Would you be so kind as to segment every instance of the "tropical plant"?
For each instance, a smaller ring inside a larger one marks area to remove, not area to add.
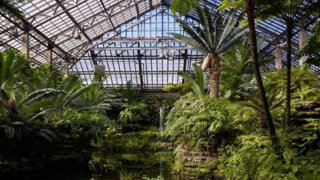
[[[39,89],[33,92],[28,94],[25,90],[26,90],[25,86],[25,81],[27,74],[28,68],[29,70],[28,62],[22,54],[18,54],[13,50],[8,50],[0,53],[0,69],[1,73],[0,80],[0,107],[5,108],[10,121],[20,121],[23,119],[19,113],[20,110],[26,106],[32,103],[56,94],[61,92],[52,88]]]
[[[110,108],[110,101],[109,93],[103,87],[103,82],[106,78],[99,74],[95,75],[91,84],[87,85],[83,85],[81,81],[78,77],[70,75],[71,76],[65,76],[60,72],[58,70],[48,66],[44,65],[39,67],[29,74],[31,75],[27,82],[30,91],[41,88],[54,89],[62,93],[57,94],[55,98],[48,99],[47,102],[51,104],[51,106],[44,106],[44,102],[37,104],[32,104],[33,108],[37,109],[41,108],[44,110],[38,114],[40,115],[50,111],[55,111],[62,110],[65,108],[72,108],[78,111],[93,111],[102,112]]]
[[[235,101],[244,100],[247,96],[251,96],[251,92],[253,88],[255,89],[256,84],[252,84],[251,82],[254,77],[253,76],[254,71],[250,53],[248,41],[244,41],[234,46],[224,53],[222,57],[221,70],[221,94],[226,98],[230,100]],[[264,67],[266,64],[271,62],[271,59],[266,57],[262,58],[260,56],[259,63],[260,67]]]
[[[110,94],[108,90],[107,90],[103,87],[103,83],[106,79],[108,77],[105,77],[101,74],[96,74],[93,78],[93,79],[90,85],[86,85],[90,88],[81,95],[81,98],[82,102],[80,107],[75,109],[79,111],[83,111],[87,110],[96,111],[98,112],[102,110],[102,112],[106,110],[110,109],[111,104],[112,102]]]
[[[318,150],[311,151],[301,156],[296,149],[292,149],[286,148],[284,152],[287,163],[283,164],[278,158],[277,154],[274,150],[267,136],[263,136],[258,134],[253,134],[251,135],[243,135],[238,137],[236,144],[220,148],[221,155],[217,159],[217,175],[222,175],[228,179],[318,179],[320,175],[318,164],[314,162],[319,160],[320,154]],[[288,137],[288,134],[284,135]]]
[[[129,81],[123,89],[118,90],[118,95],[120,99],[120,107],[121,111],[119,113],[118,120],[124,124],[131,123],[141,123],[150,121],[150,119],[148,119],[148,116],[149,112],[146,104],[143,99],[138,95],[138,91],[133,87],[131,81]]]
[[[235,132],[235,124],[237,123],[235,119],[235,114],[232,106],[225,100],[213,100],[206,96],[202,96],[198,97],[193,95],[192,93],[188,93],[175,102],[174,106],[168,115],[167,120],[165,131],[164,133],[169,137],[174,140],[176,140],[178,144],[188,145],[193,148],[200,145],[203,142],[209,142],[215,145],[220,145],[223,139],[227,141],[227,136],[231,139]]]
[[[224,8],[230,7],[237,8],[243,8],[245,5],[248,13],[248,5],[252,5],[252,13],[254,13],[254,8],[257,8],[255,16],[260,18],[265,19],[272,17],[278,18],[282,20],[286,23],[287,28],[286,29],[286,33],[287,61],[286,76],[287,80],[286,89],[286,117],[285,115],[287,126],[290,122],[291,112],[291,72],[292,50],[292,44],[293,30],[295,23],[298,23],[299,19],[296,18],[300,17],[297,15],[306,9],[312,9],[311,11],[317,10],[320,2],[316,1],[311,2],[307,2],[304,0],[285,0],[281,1],[275,0],[260,0],[256,1],[250,0],[239,0],[235,1],[229,0],[224,0],[221,6]],[[252,24],[251,27],[254,23],[254,16],[252,16],[251,21],[248,18],[249,25]],[[249,31],[253,32],[253,29]]]
[[[295,23],[299,21],[299,19],[296,19],[297,15],[301,12],[302,7],[308,9],[314,9],[311,7],[317,7],[318,1],[316,4],[312,3],[304,3],[304,0],[294,0],[296,1],[288,0],[281,1],[273,0],[266,1],[262,1],[257,5],[261,7],[260,12],[258,16],[263,18],[274,17],[278,17],[285,21],[287,28],[286,30],[287,58],[286,78],[287,82],[286,87],[286,114],[285,118],[286,120],[286,124],[289,125],[291,117],[291,73],[292,53],[292,45],[293,31]]]
[[[168,84],[164,86],[163,90],[167,92],[177,92],[182,95],[184,95],[190,92],[193,92],[195,95],[200,96],[206,95],[206,78],[205,74],[198,65],[194,64],[193,66],[194,72],[191,74],[184,72],[180,72],[177,74],[183,78],[183,84]]]
[[[109,121],[108,117],[100,114],[88,112],[78,112],[72,109],[66,109],[62,112],[56,113],[52,116],[50,121],[56,126],[65,127],[70,127],[71,129],[71,133],[74,135],[80,135],[82,139],[83,138],[93,138],[98,139],[98,138],[103,136],[105,128],[107,127],[110,121]]]
[[[23,55],[22,54],[18,54],[14,51],[12,50],[8,50],[1,53],[0,54],[0,90],[1,94],[0,95],[1,107],[7,109],[7,112],[10,117],[10,119],[15,120],[19,119],[16,104],[16,97],[19,96],[15,93],[14,89],[16,89],[18,85],[20,85],[19,81],[21,80],[22,73],[21,73],[28,65],[27,61],[25,60]]]
[[[242,74],[253,74],[253,68],[252,63],[250,60],[250,50],[248,49],[248,45],[249,47],[248,41],[244,41],[240,43],[239,43],[224,53],[222,57],[223,61],[221,64],[222,69],[222,73],[224,71],[229,72],[237,70],[237,72],[241,73]]]
[[[261,127],[266,128],[267,128],[266,117],[265,110],[264,112],[263,106],[261,102],[261,97],[260,99],[259,94],[254,95],[256,96],[248,96],[246,101],[241,101],[238,103],[242,106],[250,107],[251,108],[257,112],[258,118],[257,116],[258,122],[259,122]],[[283,99],[281,95],[279,97],[279,94],[280,90],[276,90],[278,89],[274,90],[271,90],[269,91],[267,96],[271,112],[274,111],[280,112],[279,111],[284,101],[284,97]],[[278,115],[277,112],[276,115]]]
[[[178,75],[182,77],[184,80],[185,81],[184,86],[187,86],[183,89],[188,89],[192,91],[195,95],[200,96],[202,96],[206,94],[205,85],[205,77],[204,73],[201,69],[200,67],[195,64],[193,66],[194,70],[194,74],[192,75],[195,77],[190,76],[188,73],[184,72],[179,72]]]
[[[172,0],[171,3],[170,8],[173,12],[177,12],[182,14],[186,14],[197,7],[200,4],[198,3],[202,0],[187,0],[189,1],[181,0]]]
[[[137,102],[124,103],[121,108],[125,108],[120,112],[119,116],[119,120],[124,123],[135,123],[140,122],[148,119],[145,119],[148,115],[147,105],[142,101]]]
[[[270,107],[267,99],[266,94],[261,75],[259,67],[258,51],[257,42],[257,38],[255,26],[255,19],[254,10],[255,6],[253,0],[246,0],[245,3],[245,10],[247,15],[249,30],[249,37],[251,45],[250,49],[251,53],[252,61],[253,59],[255,77],[257,82],[258,87],[260,96],[264,111],[266,115],[266,121],[268,128],[271,141],[279,155],[280,159],[283,159],[282,151],[278,141],[278,139],[270,111]]]
[[[209,82],[210,90],[210,97],[218,98],[219,92],[220,63],[220,56],[227,50],[234,45],[243,37],[246,32],[246,28],[242,26],[239,26],[239,21],[241,18],[241,16],[235,16],[233,11],[229,13],[226,19],[222,20],[222,15],[218,13],[214,15],[209,10],[207,7],[201,8],[196,6],[195,10],[199,18],[199,26],[195,25],[190,25],[186,22],[177,18],[177,21],[181,26],[185,32],[188,36],[183,35],[175,33],[172,34],[175,38],[188,44],[207,54],[202,65],[202,69],[206,69],[210,66],[210,78]]]
[[[298,67],[296,68],[292,68],[292,74],[291,72],[292,80],[292,99],[294,102],[304,100],[317,100],[318,98],[317,92],[319,92],[318,90],[318,86],[320,83],[320,79],[315,72],[313,72],[307,67]],[[265,77],[266,85],[267,89],[275,89],[279,90],[279,94],[284,94],[286,87],[286,81],[284,72],[280,70],[275,70],[273,71],[264,73]]]

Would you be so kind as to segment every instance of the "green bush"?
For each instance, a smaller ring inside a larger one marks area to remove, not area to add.
[[[237,138],[237,143],[223,147],[218,151],[221,153],[219,157],[216,161],[218,167],[216,171],[217,175],[223,176],[227,179],[299,179],[316,179],[320,177],[320,170],[318,169],[320,157],[320,150],[309,151],[307,154],[300,154],[299,149],[289,148],[284,148],[285,164],[280,160],[272,147],[268,136],[264,136],[259,134],[244,135]]]
[[[138,101],[140,102],[135,102],[125,103],[121,106],[124,108],[120,113],[119,116],[120,123],[121,122],[125,124],[130,123],[138,123],[142,121],[146,120],[146,119],[148,115],[147,105],[142,101]]]
[[[66,127],[70,127],[71,129],[71,133],[75,135],[79,135],[80,137],[87,138],[97,138],[101,137],[105,134],[103,133],[107,126],[110,122],[108,118],[106,116],[94,113],[86,112],[77,112],[71,109],[66,109],[68,110],[65,110],[61,113],[57,113],[52,117],[52,121],[55,122],[56,125]]]
[[[141,151],[145,152],[148,151],[152,151],[153,145],[152,147],[153,143],[154,142],[158,141],[159,137],[158,136],[158,132],[155,130],[147,130],[136,132],[132,132],[120,133],[113,129],[110,129],[106,131],[105,135],[106,145],[109,151],[120,152],[126,151],[124,152],[133,151]]]
[[[229,102],[225,100],[215,100],[205,96],[198,97],[193,94],[189,93],[178,100],[168,115],[166,125],[165,134],[174,140],[176,140],[184,145],[186,143],[192,147],[194,147],[201,144],[201,142],[206,141],[212,142],[216,144],[221,144],[223,140],[227,140],[235,135],[235,125],[236,123],[235,118],[236,114],[233,108]]]

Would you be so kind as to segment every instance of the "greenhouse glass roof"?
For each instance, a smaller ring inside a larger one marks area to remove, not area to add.
[[[164,85],[170,83],[182,83],[182,79],[176,73],[181,72],[192,72],[192,64],[201,60],[203,56],[201,52],[174,39],[170,33],[175,32],[184,33],[174,19],[181,18],[190,23],[197,23],[197,16],[192,12],[185,16],[175,16],[169,11],[170,0],[47,0],[33,0],[27,3],[19,3],[19,8],[25,13],[25,19],[14,20],[0,12],[0,52],[5,48],[12,48],[22,51],[22,34],[27,30],[30,36],[30,57],[35,65],[46,62],[46,51],[52,48],[52,62],[60,67],[67,61],[69,72],[80,76],[84,83],[90,83],[94,74],[94,69],[101,66],[109,76],[105,82],[106,87],[116,87],[124,85],[129,81],[135,86],[145,90],[161,90]],[[264,37],[260,50],[260,54],[265,56],[274,54],[275,46],[275,39],[281,42],[285,42],[285,23],[281,20],[275,18],[257,23],[257,33]],[[316,21],[318,17],[303,8],[308,3],[316,3],[316,0],[305,0],[295,18],[297,22],[302,22],[306,27]],[[297,24],[294,30],[293,47],[294,51],[299,47],[299,28]],[[210,6],[214,13],[221,0],[209,0],[202,6]],[[294,64],[298,66],[298,57],[293,53]],[[313,66],[312,69],[319,71],[318,67]],[[274,64],[269,64],[268,68],[273,68]],[[281,53],[285,62],[285,53]]]

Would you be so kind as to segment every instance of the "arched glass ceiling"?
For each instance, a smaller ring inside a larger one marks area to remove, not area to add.
[[[25,15],[25,19],[16,21],[6,16],[0,12],[0,51],[8,47],[22,51],[21,36],[27,28],[30,34],[30,57],[37,63],[43,63],[47,59],[45,53],[48,47],[53,47],[53,62],[58,65],[62,62],[69,61],[70,72],[78,74],[83,78],[85,83],[89,83],[92,76],[94,64],[105,66],[106,72],[112,74],[106,82],[107,86],[119,86],[130,80],[137,86],[149,89],[157,89],[168,83],[181,83],[181,79],[175,74],[180,71],[184,50],[189,55],[196,55],[189,58],[188,62],[195,62],[201,54],[189,48],[183,49],[184,44],[175,42],[168,34],[159,35],[149,34],[154,30],[142,28],[152,27],[152,23],[159,25],[158,17],[163,15],[170,18],[167,12],[159,12],[162,6],[170,7],[170,0],[44,0],[33,0],[27,3],[18,4]],[[257,33],[265,38],[260,50],[260,55],[274,55],[275,46],[274,39],[285,42],[285,24],[281,19],[273,18],[257,23]],[[316,21],[318,17],[309,13],[310,9],[304,8],[308,4],[315,4],[318,0],[305,0],[295,18],[297,22],[304,22],[305,27]],[[170,44],[177,49],[174,53],[176,60],[170,61],[160,57],[163,47]],[[299,24],[294,27],[293,47],[294,51],[298,48],[298,40]],[[203,6],[210,5],[212,12],[216,10],[221,0],[208,0]],[[185,17],[189,22],[198,21],[195,13],[191,12]],[[171,29],[165,26],[161,26],[163,31],[182,31],[178,29]],[[137,59],[138,49],[142,53],[140,65]],[[298,64],[298,57],[293,53],[294,65]],[[193,66],[187,65],[185,71],[191,70]],[[319,71],[318,67],[313,66],[312,69]],[[283,61],[287,56],[283,51]],[[269,64],[269,68],[273,68],[273,64]]]
[[[111,38],[105,37],[108,41],[104,43],[96,45],[93,49],[85,54],[71,69],[69,73],[80,75],[84,83],[90,83],[94,75],[94,71],[95,65],[103,66],[106,72],[109,76],[105,82],[106,87],[118,87],[125,84],[130,81],[135,86],[145,90],[161,90],[165,84],[173,83],[174,84],[182,84],[182,78],[178,76],[178,72],[188,72],[192,71],[192,65],[203,58],[202,54],[195,49],[175,40],[170,33],[175,32],[183,34],[182,28],[176,22],[175,18],[172,16],[167,7],[161,6],[120,27],[116,31],[121,33]],[[197,23],[197,21],[184,17],[180,17],[191,23]]]
[[[54,55],[53,59],[57,63],[60,59],[72,61],[77,58],[86,50],[91,47],[93,43],[102,41],[101,36],[109,33],[114,34],[113,30],[123,24],[143,14],[160,5],[159,0],[77,0],[73,1],[67,0],[33,0],[28,3],[19,3],[19,7],[25,15],[25,19],[20,21],[14,21],[0,12],[1,17],[0,22],[0,29],[1,45],[0,50],[9,47],[22,51],[21,38],[25,24],[29,25],[30,34],[31,50],[30,54],[32,58],[39,62],[44,62],[46,58],[44,54],[50,42],[53,46]],[[81,39],[75,37],[79,32],[81,35]],[[14,34],[18,31],[18,37]]]

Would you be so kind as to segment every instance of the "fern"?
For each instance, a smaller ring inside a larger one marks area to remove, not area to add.
[[[210,141],[219,143],[219,141],[225,133],[229,135],[230,139],[235,132],[235,128],[236,122],[234,119],[234,112],[232,106],[228,106],[228,102],[224,100],[213,100],[206,96],[195,96],[191,93],[181,97],[175,104],[175,105],[168,115],[168,120],[166,124],[165,134],[172,139],[183,143],[189,144],[193,147],[197,144],[201,144],[202,140]]]

